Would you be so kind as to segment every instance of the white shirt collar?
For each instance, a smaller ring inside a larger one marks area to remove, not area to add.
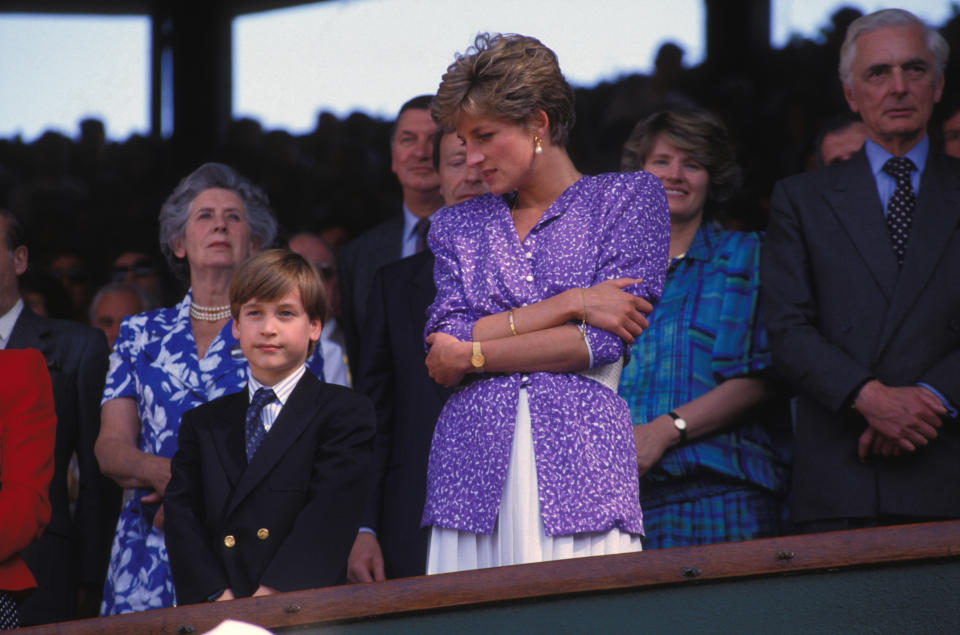
[[[248,395],[251,400],[258,389],[262,387],[272,388],[281,406],[284,405],[295,387],[306,370],[306,365],[302,364],[298,369],[276,384],[272,386],[265,386],[255,379],[248,365]]]
[[[413,214],[404,203],[403,207],[404,227],[404,231],[403,235],[405,239],[415,239],[414,227],[421,219]],[[424,218],[431,220],[436,212],[434,212]]]
[[[0,349],[5,349],[7,346],[14,327],[23,309],[24,305],[22,298],[19,298],[10,310],[0,317]]]

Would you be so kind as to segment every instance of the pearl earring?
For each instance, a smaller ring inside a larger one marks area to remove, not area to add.
[[[542,141],[541,137],[534,135],[535,149],[535,154],[539,155],[543,153]]]

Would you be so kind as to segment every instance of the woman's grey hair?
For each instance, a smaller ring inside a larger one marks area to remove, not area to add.
[[[177,257],[172,250],[174,242],[183,237],[192,201],[204,191],[214,187],[231,191],[243,201],[252,241],[260,250],[271,247],[277,235],[277,222],[271,210],[268,198],[265,192],[227,165],[218,163],[206,163],[183,179],[162,205],[159,217],[159,238],[161,251],[175,274],[182,280],[189,280],[189,266],[185,259]]]
[[[901,9],[883,9],[858,18],[849,25],[840,53],[839,66],[839,77],[845,85],[850,86],[852,66],[856,57],[856,40],[860,35],[880,29],[892,27],[921,27],[925,32],[927,48],[934,58],[937,77],[943,77],[949,53],[949,45],[940,33],[926,24],[912,13]]]

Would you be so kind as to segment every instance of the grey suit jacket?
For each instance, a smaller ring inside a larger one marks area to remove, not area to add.
[[[338,272],[341,297],[341,323],[344,329],[351,372],[355,378],[359,371],[358,362],[360,346],[361,329],[366,320],[367,304],[375,273],[382,266],[400,259],[401,255],[403,227],[403,215],[398,216],[375,227],[344,246],[339,256]]]
[[[945,423],[938,438],[926,447],[901,458],[873,458],[864,465],[857,459],[857,441],[867,422],[848,406],[859,386],[874,377],[893,387],[929,383],[955,405],[960,404],[960,161],[931,153],[923,175],[903,269],[896,264],[876,186],[863,150],[845,163],[780,181],[773,190],[771,218],[762,259],[765,310],[775,367],[798,390],[793,500],[794,521],[885,515],[960,517],[960,428],[955,421]]]
[[[21,612],[25,625],[75,619],[76,584],[81,581],[98,593],[102,588],[120,504],[121,489],[100,473],[94,453],[94,446],[99,430],[100,403],[107,369],[109,349],[104,334],[97,329],[72,322],[41,317],[25,306],[11,333],[9,348],[36,348],[44,355],[52,381],[57,419],[54,474],[50,489],[52,512],[51,520],[41,539],[24,552],[24,557],[38,581],[40,589],[24,602]],[[74,451],[78,459],[80,487],[75,513],[71,517],[67,487],[67,472]]]

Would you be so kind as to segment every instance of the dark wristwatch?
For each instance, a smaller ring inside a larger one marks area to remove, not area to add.
[[[680,445],[687,443],[687,423],[679,414],[674,411],[672,411],[667,414],[673,419],[674,426],[680,434]]]

